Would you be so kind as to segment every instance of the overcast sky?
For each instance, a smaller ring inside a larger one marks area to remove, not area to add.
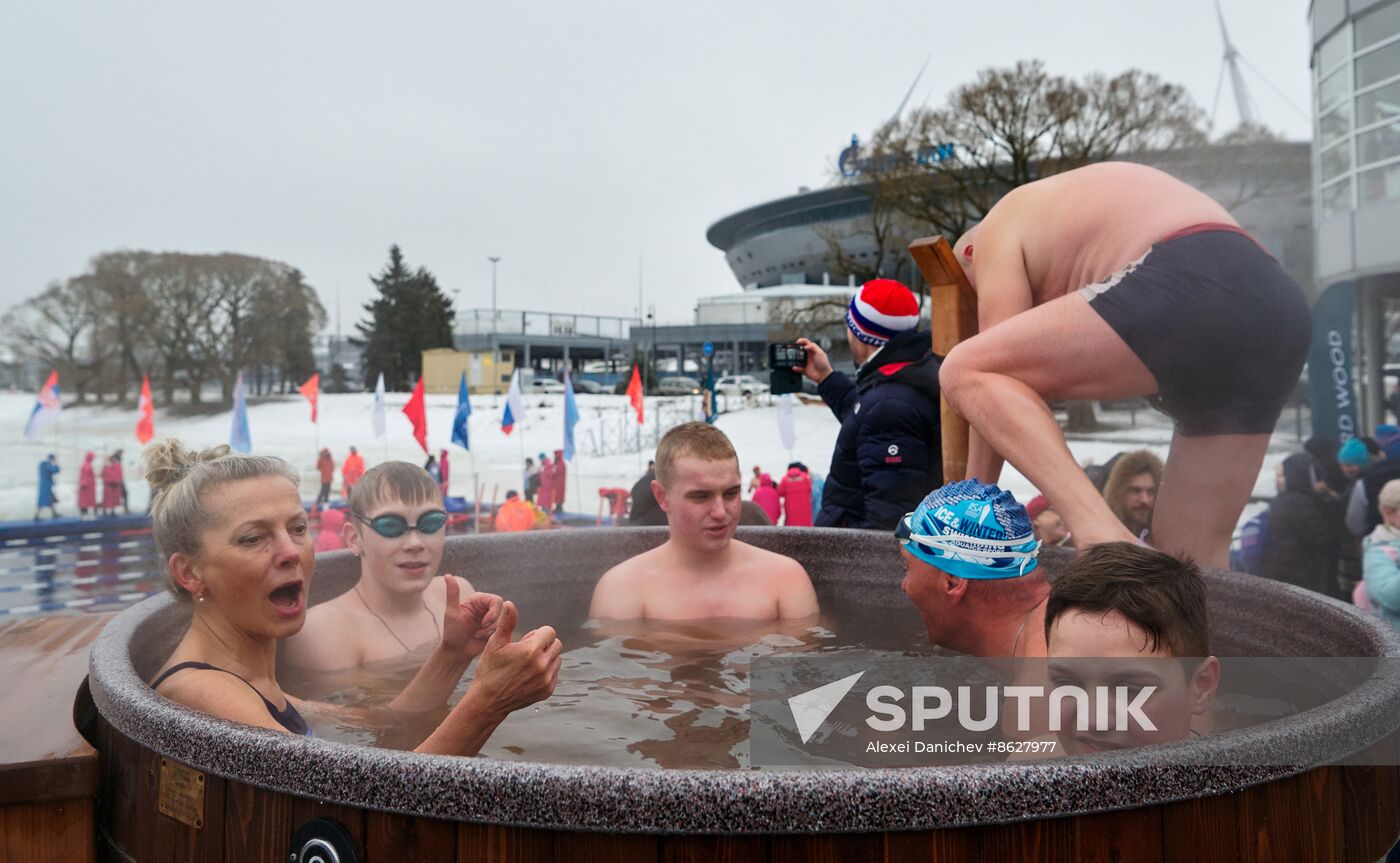
[[[5,3],[0,19],[0,310],[39,291],[49,281],[80,273],[93,253],[121,248],[198,252],[233,251],[282,260],[303,269],[333,315],[339,290],[347,330],[372,292],[368,279],[398,242],[413,265],[427,265],[464,308],[490,306],[490,255],[499,255],[499,307],[631,315],[637,304],[638,256],[644,256],[645,299],[665,322],[689,319],[696,299],[739,289],[721,254],[704,240],[709,224],[744,207],[826,183],[836,155],[854,132],[863,136],[892,113],[927,56],[934,57],[911,102],[938,101],[982,68],[1037,57],[1067,76],[1141,68],[1183,85],[1210,111],[1223,55],[1212,0],[984,0],[974,3],[797,0],[466,3],[379,2],[59,2]],[[1232,38],[1250,65],[1245,76],[1264,121],[1295,139],[1309,138],[1310,123],[1259,75],[1304,109],[1309,106],[1307,0],[1222,0]],[[1215,125],[1223,131],[1237,121],[1227,85]]]

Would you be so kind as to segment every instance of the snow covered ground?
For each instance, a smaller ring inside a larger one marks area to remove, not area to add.
[[[0,392],[0,519],[24,519],[33,517],[39,461],[52,451],[60,457],[59,512],[73,514],[78,471],[84,451],[96,451],[100,460],[115,449],[122,448],[132,509],[145,508],[148,492],[137,465],[136,412],[105,407],[64,408],[57,423],[43,430],[36,441],[25,441],[21,431],[34,402],[33,394]],[[319,430],[311,424],[309,405],[298,396],[252,405],[248,414],[254,452],[281,456],[303,472],[303,496],[313,498],[320,483],[314,468],[318,444],[329,448],[339,464],[354,444],[370,465],[391,458],[422,463],[426,456],[411,435],[411,425],[401,412],[409,394],[389,393],[387,435],[376,439],[371,424],[373,394],[321,395]],[[451,494],[471,498],[474,473],[485,486],[484,500],[521,487],[523,458],[563,447],[563,396],[529,396],[528,418],[508,436],[500,428],[503,398],[475,396],[470,420],[471,454],[449,443],[456,396],[427,396],[430,451],[446,448],[451,452]],[[796,440],[791,453],[781,443],[775,404],[740,406],[717,421],[736,445],[746,483],[751,465],[757,464],[777,478],[790,460],[801,460],[822,476],[827,472],[839,424],[823,405],[795,403]],[[1102,463],[1121,450],[1147,448],[1165,457],[1172,432],[1167,418],[1143,408],[1130,428],[1127,412],[1101,415],[1102,419],[1121,428],[1070,440],[1070,448],[1082,464]],[[569,472],[567,510],[596,514],[599,487],[630,487],[641,474],[651,450],[602,456],[580,453]],[[582,418],[575,439],[584,450],[615,451],[620,428],[635,429],[625,395],[579,395]],[[179,437],[187,446],[206,447],[228,442],[232,416],[228,413],[179,418],[158,409],[155,419],[156,437]],[[1276,434],[1255,488],[1256,495],[1272,496],[1274,464],[1301,446],[1290,428]],[[647,398],[648,424],[660,413],[674,417],[698,408],[698,396],[687,399]],[[1008,466],[1001,483],[1024,502],[1035,491],[1028,481]]]

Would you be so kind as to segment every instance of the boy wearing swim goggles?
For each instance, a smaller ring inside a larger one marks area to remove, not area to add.
[[[361,561],[361,578],[353,589],[308,610],[305,627],[284,646],[285,661],[292,666],[325,671],[354,668],[436,646],[418,678],[460,674],[485,646],[503,613],[501,597],[475,592],[468,580],[450,575],[436,578],[444,548],[447,518],[440,489],[424,468],[405,462],[385,462],[367,471],[351,493],[351,513],[342,530],[346,545]]]
[[[982,657],[1045,656],[1043,617],[1048,587],[1037,565],[1039,547],[1024,509],[1009,492],[974,480],[964,480],[936,489],[898,523],[895,534],[900,543],[905,572],[901,588],[919,610],[932,643],[959,652]]]

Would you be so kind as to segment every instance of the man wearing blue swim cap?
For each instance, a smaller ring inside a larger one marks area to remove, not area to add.
[[[932,643],[952,650],[981,657],[1046,656],[1043,617],[1049,589],[1037,560],[1039,547],[1024,509],[1010,493],[972,479],[946,485],[931,492],[913,512],[904,516],[896,530],[906,573],[901,587],[920,612]]]

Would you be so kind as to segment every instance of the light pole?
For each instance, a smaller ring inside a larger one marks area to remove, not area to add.
[[[654,304],[648,307],[646,318],[650,322],[651,328],[651,369],[653,377],[653,382],[659,380],[659,373],[657,367],[656,321],[655,314],[655,308]]]
[[[493,366],[499,361],[498,326],[497,297],[497,264],[502,259],[498,256],[489,256],[488,259],[492,266],[492,334]]]

